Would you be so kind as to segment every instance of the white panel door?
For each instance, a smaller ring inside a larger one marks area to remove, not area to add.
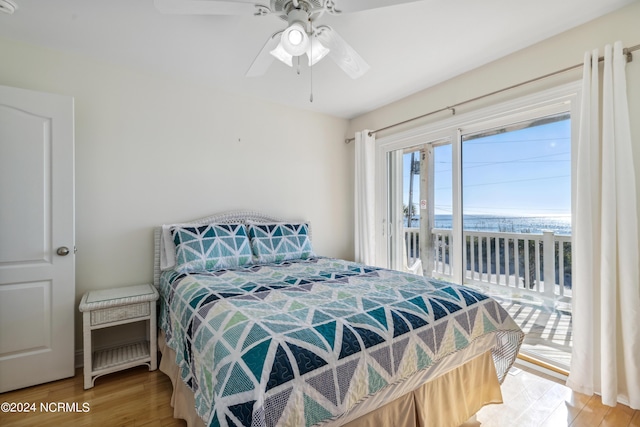
[[[74,251],[74,143],[73,98],[0,86],[0,392],[74,376],[75,258]]]

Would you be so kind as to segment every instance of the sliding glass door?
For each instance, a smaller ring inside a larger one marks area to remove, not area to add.
[[[479,288],[495,297],[510,313],[527,334],[522,351],[562,369],[568,369],[571,351],[572,251],[572,184],[575,131],[575,92],[570,88],[497,108],[447,120],[424,129],[379,141],[378,156],[381,176],[378,197],[382,222],[379,251],[387,267]]]
[[[571,312],[572,283],[571,248],[571,117],[568,111],[556,113],[461,134],[463,245],[464,283],[479,287],[496,298],[506,308],[527,334],[522,351],[535,358],[567,370],[570,364],[571,346]]]

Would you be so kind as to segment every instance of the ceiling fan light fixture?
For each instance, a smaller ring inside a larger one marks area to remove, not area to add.
[[[299,22],[293,22],[283,33],[281,39],[281,44],[286,52],[293,56],[299,56],[307,52],[310,43],[309,38],[303,25]]]
[[[319,42],[316,37],[312,37],[312,39],[308,51],[306,52],[309,60],[309,66],[312,66],[325,57],[330,51],[330,49],[326,47]]]

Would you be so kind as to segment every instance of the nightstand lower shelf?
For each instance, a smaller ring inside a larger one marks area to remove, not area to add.
[[[149,365],[151,362],[150,351],[150,345],[149,341],[141,341],[135,343],[98,351],[94,352],[93,357],[93,366],[92,373],[96,375],[124,369],[123,365],[137,366],[145,364]]]

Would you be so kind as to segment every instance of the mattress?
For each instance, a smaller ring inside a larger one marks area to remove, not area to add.
[[[492,354],[497,382],[501,382],[516,356],[524,334],[501,306],[487,296],[470,289],[395,271],[329,258],[301,260],[192,274],[163,273],[160,282],[161,300],[160,321],[168,348],[172,349],[181,382],[192,392],[196,414],[209,426],[341,425],[416,390],[427,382],[463,365],[482,354]]]

